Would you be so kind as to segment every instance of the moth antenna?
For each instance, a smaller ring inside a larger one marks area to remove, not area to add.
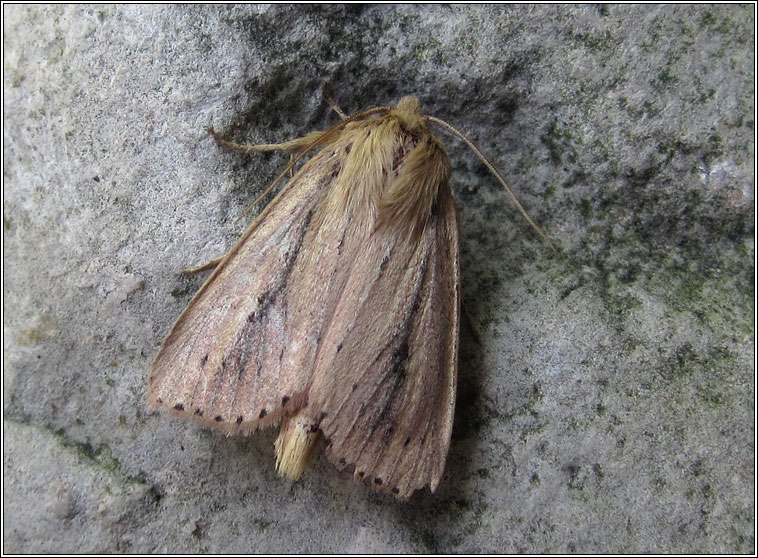
[[[245,215],[256,205],[294,168],[295,164],[314,148],[325,143],[335,135],[345,126],[352,122],[372,115],[390,111],[393,107],[376,107],[345,118],[323,133],[316,139],[309,144],[296,155],[292,157],[289,163],[284,169],[270,184],[243,212],[239,218]],[[271,150],[274,145],[247,146],[230,142],[218,136],[212,128],[208,128],[208,133],[220,144],[227,147],[243,151],[247,153],[260,151]]]
[[[505,189],[520,212],[527,221],[546,243],[556,255],[558,252],[554,245],[542,230],[530,217],[517,198],[500,173],[496,168],[484,155],[476,146],[472,141],[454,127],[445,121],[428,115],[424,118],[441,126],[461,139],[479,158],[502,185]]]

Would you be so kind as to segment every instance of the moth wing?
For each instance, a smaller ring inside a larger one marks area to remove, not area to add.
[[[148,401],[154,407],[167,409],[172,413],[232,433],[248,433],[254,429],[274,424],[288,408],[302,406],[311,370],[291,366],[284,354],[285,349],[293,344],[289,329],[289,317],[293,310],[286,294],[313,214],[328,183],[325,177],[333,168],[334,153],[321,152],[305,165],[251,225],[201,288],[173,326],[155,358],[150,372]]]
[[[407,234],[386,234],[379,231],[368,237],[368,241],[353,247],[353,263],[339,302],[325,328],[308,397],[308,412],[315,418],[327,441],[327,456],[339,469],[353,463],[356,478],[370,477],[373,488],[392,492],[399,498],[407,498],[418,488],[428,485],[434,491],[442,476],[451,436],[456,387],[459,322],[459,277],[457,212],[448,186],[445,182],[440,188],[436,207],[419,240]]]

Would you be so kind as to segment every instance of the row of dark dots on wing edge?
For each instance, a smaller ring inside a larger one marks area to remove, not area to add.
[[[383,484],[383,480],[379,477],[373,479],[373,483],[379,486]],[[339,461],[340,465],[344,466],[348,464],[345,457],[341,457]],[[358,478],[364,479],[365,475],[365,471],[358,471]],[[407,437],[404,443],[404,447],[408,446],[411,441],[411,437]],[[390,491],[394,494],[398,494],[400,490],[396,487],[393,487]],[[331,445],[331,440],[326,438],[325,442],[327,446]],[[422,446],[425,440],[425,436],[422,436],[420,443]]]
[[[383,484],[383,479],[379,477],[373,478],[373,484],[380,486]],[[365,471],[358,471],[357,476],[363,481],[365,477]],[[340,465],[347,465],[346,457],[342,457],[339,461]],[[392,487],[391,492],[394,494],[398,494],[400,490],[396,487]],[[327,445],[331,444],[329,439],[325,440]]]
[[[180,411],[184,411],[184,407],[183,403],[178,403],[173,406],[173,410]],[[259,418],[263,418],[269,413],[264,407],[259,414]],[[203,412],[201,408],[197,408],[194,413],[194,414],[202,418]],[[282,401],[282,406],[286,405],[290,398],[289,396],[283,396]],[[218,415],[213,419],[217,422],[222,422],[224,417]],[[239,415],[236,420],[237,424],[242,423],[244,419],[242,415]],[[159,397],[156,401],[160,404],[163,404],[163,400]]]
[[[181,403],[176,403],[173,408],[178,411],[184,411],[184,405]],[[379,477],[373,478],[373,483],[379,486],[383,484],[383,480]],[[282,406],[286,405],[290,398],[287,396],[282,397]],[[390,491],[394,494],[400,493],[398,487],[393,487]],[[362,480],[365,476],[365,471],[359,471],[357,474]],[[265,408],[261,410],[260,418],[263,418],[267,413]],[[195,412],[196,415],[201,416],[203,414],[202,410],[198,408]],[[220,415],[215,417],[215,421],[220,422],[224,419]],[[345,465],[347,464],[346,460],[343,456],[340,460],[340,464]],[[243,417],[241,415],[236,419],[238,424],[243,421]],[[331,444],[331,440],[327,439],[325,444],[329,445]],[[158,397],[157,402],[161,404],[164,402]],[[404,445],[408,445],[410,438],[405,441]],[[326,415],[326,413],[322,413],[321,419]]]

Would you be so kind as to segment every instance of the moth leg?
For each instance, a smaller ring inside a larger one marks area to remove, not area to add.
[[[219,136],[211,127],[208,131],[218,144],[225,147],[247,153],[265,152],[281,150],[289,153],[292,155],[297,154],[308,147],[324,134],[323,132],[317,131],[312,132],[302,137],[293,139],[282,143],[273,144],[244,145],[228,141]]]
[[[242,151],[246,153],[275,151],[280,150],[290,153],[290,162],[298,154],[307,148],[321,136],[324,132],[316,131],[312,132],[305,136],[277,144],[268,144],[246,145],[230,142],[222,138],[210,127],[208,131],[218,144],[231,149]],[[290,169],[289,174],[291,178],[294,174],[294,169]]]
[[[347,119],[348,117],[340,108],[335,101],[328,96],[325,97],[325,98],[333,110],[337,113],[339,117],[343,120]]]
[[[222,260],[224,259],[225,255],[213,259],[199,266],[192,268],[182,270],[182,273],[189,274],[193,274],[209,270],[215,269]]]
[[[324,98],[335,112],[337,113],[339,117],[343,120],[347,119],[348,117],[340,108],[334,100],[329,96],[328,91],[328,82],[324,81],[322,84],[322,94]]]

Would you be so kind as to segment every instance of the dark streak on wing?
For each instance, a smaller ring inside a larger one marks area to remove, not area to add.
[[[271,308],[287,291],[288,283],[304,237],[313,215],[312,208],[305,217],[305,226],[301,227],[296,238],[290,245],[285,255],[284,261],[275,283],[270,284],[264,292],[257,296],[256,309],[252,312],[237,333],[226,351],[224,359],[226,366],[218,369],[214,375],[212,385],[214,395],[229,389],[230,385],[235,386],[245,378],[247,372],[256,361],[256,357],[266,349],[260,346],[260,334],[261,326]],[[235,400],[232,399],[232,408]],[[252,322],[250,316],[254,316]]]
[[[420,306],[420,297],[426,280],[428,269],[428,257],[426,254],[422,260],[417,283],[413,295],[411,307],[404,317],[403,323],[398,326],[397,331],[385,349],[392,348],[392,356],[386,364],[383,375],[384,379],[379,385],[384,387],[380,403],[377,407],[374,421],[370,426],[372,436],[379,429],[383,427],[393,428],[397,421],[402,399],[398,394],[406,380],[407,373],[405,365],[409,355],[409,348],[412,326]],[[375,362],[379,361],[384,350],[377,355]],[[380,272],[378,279],[382,277]]]

